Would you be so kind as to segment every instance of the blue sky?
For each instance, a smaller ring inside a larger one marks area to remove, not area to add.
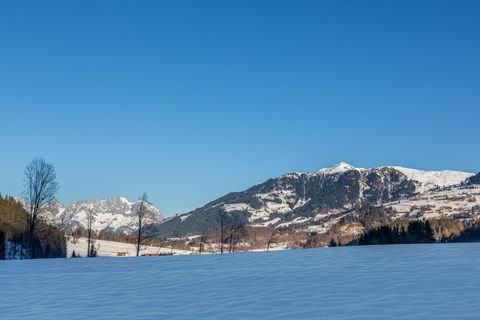
[[[394,164],[425,169],[454,169],[475,172],[480,171],[479,127],[480,111],[480,1],[335,1],[5,1],[0,3],[0,133],[2,144],[0,159],[0,192],[15,195],[21,193],[23,168],[34,156],[43,156],[55,164],[61,189],[58,196],[63,201],[124,195],[133,200],[146,191],[155,205],[168,215],[188,211],[231,191],[237,191],[289,171],[311,171],[343,161],[364,167]]]

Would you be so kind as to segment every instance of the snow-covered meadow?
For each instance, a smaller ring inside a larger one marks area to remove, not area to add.
[[[97,252],[98,256],[102,257],[135,256],[136,254],[136,247],[134,244],[104,240],[94,240],[94,246]],[[141,246],[140,255],[151,254],[151,255],[168,254],[182,255],[191,254],[192,251],[173,249],[169,247],[145,246]],[[87,238],[79,238],[73,241],[72,237],[67,237],[67,255],[71,256],[72,252],[74,251],[84,257],[87,255],[87,249],[88,245]]]
[[[0,295],[1,320],[18,319],[219,319],[476,319],[480,319],[480,309],[478,305],[480,282],[480,244],[470,244],[398,245],[390,246],[349,247],[257,253],[126,258],[56,259],[0,262],[0,281],[4,294]]]

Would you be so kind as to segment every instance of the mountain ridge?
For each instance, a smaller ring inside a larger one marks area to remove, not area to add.
[[[202,234],[215,227],[218,215],[222,212],[236,215],[252,226],[261,226],[277,228],[289,227],[293,224],[300,224],[310,227],[322,225],[312,229],[325,230],[335,217],[367,205],[377,205],[412,198],[433,189],[462,184],[474,174],[465,172],[448,170],[434,171],[425,171],[395,166],[385,166],[367,169],[354,167],[344,161],[332,167],[321,169],[313,173],[303,172],[288,173],[253,186],[243,191],[229,193],[201,207],[181,215],[169,218],[157,225],[157,232],[164,237]]]
[[[202,234],[216,227],[219,212],[237,216],[251,226],[277,228],[285,228],[295,225],[301,225],[310,230],[324,231],[334,223],[336,218],[358,209],[366,205],[376,205],[390,204],[395,210],[398,206],[393,204],[426,194],[431,190],[442,189],[461,184],[478,182],[478,174],[449,170],[426,171],[396,166],[384,166],[373,168],[358,168],[345,162],[341,162],[331,167],[321,169],[315,172],[294,172],[270,179],[239,192],[231,192],[187,213],[165,218],[158,209],[151,205],[148,223],[154,224],[159,237],[171,237]],[[86,210],[93,210],[96,214],[96,220],[93,227],[95,231],[107,231],[125,233],[132,233],[135,229],[133,225],[134,213],[137,201],[132,202],[124,197],[114,197],[102,200],[96,199],[74,201],[67,205],[56,202],[49,207],[49,215],[52,224],[68,229],[86,228]]]
[[[95,221],[92,228],[97,232],[104,231],[127,233],[132,233],[135,229],[134,225],[135,211],[139,204],[139,201],[132,202],[124,197],[111,197],[103,200],[97,199],[82,200],[74,201],[66,206],[58,202],[51,204],[47,210],[48,214],[46,215],[52,224],[69,229],[86,228],[87,222],[87,210],[92,210],[95,214]],[[145,221],[147,224],[160,222],[165,218],[156,207],[150,204],[147,204],[148,213]]]

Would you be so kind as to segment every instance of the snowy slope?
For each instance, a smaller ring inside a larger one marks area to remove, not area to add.
[[[408,179],[420,182],[423,188],[424,189],[420,191],[427,191],[437,186],[442,187],[460,184],[470,177],[474,175],[474,173],[470,173],[457,171],[443,170],[445,171],[424,171],[420,170],[401,167],[397,166],[393,166],[393,168],[405,174],[408,178]]]
[[[326,174],[334,174],[343,173],[352,170],[362,171],[375,169],[390,168],[396,169],[406,175],[408,179],[417,181],[426,187],[445,186],[456,185],[475,175],[474,173],[448,170],[434,171],[427,171],[397,166],[385,166],[368,169],[355,167],[345,162],[341,162],[333,166],[318,170],[317,173]]]
[[[417,190],[421,192],[427,191],[438,186],[441,187],[457,185],[465,181],[476,174],[473,173],[449,170],[433,171],[427,171],[397,166],[386,166],[369,169],[355,167],[345,162],[341,162],[331,167],[327,168],[323,168],[317,171],[317,174],[334,174],[343,173],[352,170],[360,171],[377,169],[378,170],[385,168],[392,168],[401,172],[406,175],[408,179],[421,183],[417,186],[421,187]]]

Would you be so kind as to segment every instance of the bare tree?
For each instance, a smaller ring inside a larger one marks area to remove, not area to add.
[[[56,172],[54,166],[42,158],[36,158],[24,169],[24,188],[24,200],[29,214],[28,221],[29,248],[31,258],[35,258],[34,242],[35,228],[38,220],[41,215],[46,213],[48,204],[55,200],[55,196],[59,188],[59,186],[56,180]]]
[[[93,226],[94,222],[95,224],[96,218],[96,214],[91,208],[87,208],[86,210],[87,220],[87,257],[91,257],[96,256],[96,253],[92,239],[93,231],[94,233]]]
[[[208,239],[208,235],[206,234],[202,235],[201,235],[199,239],[199,254],[203,254],[202,253],[204,250],[204,244]]]
[[[272,230],[267,242],[267,244],[266,251],[268,252],[272,243],[275,241],[277,235],[277,231],[276,230]]]
[[[72,242],[73,244],[77,244],[78,239],[82,237],[83,233],[83,229],[80,227],[78,228],[77,228],[71,232],[72,238]]]
[[[148,196],[145,192],[139,199],[138,206],[135,213],[135,219],[134,223],[137,229],[136,242],[136,256],[139,256],[142,247],[148,239],[147,234],[148,234],[149,226],[146,222],[146,218],[149,211],[147,205],[149,204],[148,200]]]
[[[225,230],[227,223],[227,219],[228,217],[227,212],[226,212],[222,210],[220,211],[219,212],[217,218],[220,225],[220,251],[222,255],[224,251],[223,243],[224,245],[225,237]]]
[[[236,246],[243,236],[245,235],[246,231],[246,225],[244,221],[238,216],[232,216],[229,225],[228,230],[229,234],[228,238],[229,242],[229,252],[234,254]]]

